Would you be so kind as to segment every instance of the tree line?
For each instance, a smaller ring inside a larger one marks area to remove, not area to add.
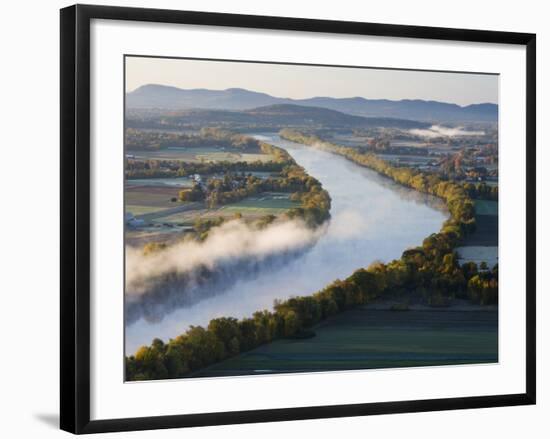
[[[295,163],[291,156],[283,149],[251,138],[249,140],[255,142],[260,152],[270,156],[270,161],[257,160],[252,162],[242,161],[233,162],[231,161],[218,161],[190,162],[182,160],[168,159],[170,160],[150,159],[144,159],[126,158],[125,175],[127,179],[162,178],[182,177],[191,176],[195,174],[210,174],[252,172],[280,172],[287,166]]]
[[[468,183],[463,183],[463,187],[469,197],[476,199],[480,199],[494,201],[498,201],[498,186],[490,186],[483,182],[476,183],[466,182]]]
[[[171,147],[197,148],[204,147],[221,147],[234,148],[239,150],[253,152],[260,151],[259,142],[249,136],[233,133],[229,131],[217,128],[206,127],[199,130],[198,134],[184,133],[175,131],[155,130],[144,130],[133,128],[127,128],[125,132],[125,146],[126,150],[154,150],[163,149]]]
[[[234,162],[226,161],[194,162],[188,162],[180,160],[137,159],[127,159],[125,174],[127,179],[165,178],[186,177],[196,174],[211,174],[251,172],[279,172],[288,164],[283,162],[267,161],[262,161],[258,160],[253,162],[239,161]]]

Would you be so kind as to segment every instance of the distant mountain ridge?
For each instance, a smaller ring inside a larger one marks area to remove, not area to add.
[[[172,125],[180,127],[187,125],[220,126],[230,126],[234,128],[254,126],[269,130],[278,130],[285,127],[300,126],[304,125],[322,127],[349,128],[387,127],[404,129],[421,128],[429,128],[431,124],[427,122],[387,117],[366,117],[353,115],[321,107],[302,106],[293,104],[275,104],[266,106],[256,107],[249,110],[233,110],[199,109],[175,110],[168,112],[162,117],[163,126]],[[158,120],[143,120],[139,118],[127,120],[128,126],[134,128],[157,128]]]
[[[182,89],[177,87],[154,84],[148,84],[126,94],[126,106],[131,109],[150,109],[155,108],[173,110],[204,109],[211,110],[234,110],[243,111],[265,106],[290,104],[305,107],[319,107],[363,117],[386,117],[427,121],[480,122],[496,122],[498,118],[498,105],[490,103],[474,104],[462,107],[456,104],[435,101],[415,100],[402,100],[396,101],[384,99],[368,99],[360,97],[346,98],[317,97],[305,99],[295,99],[275,97],[265,93],[256,92],[240,88],[232,88],[224,90],[194,89]]]

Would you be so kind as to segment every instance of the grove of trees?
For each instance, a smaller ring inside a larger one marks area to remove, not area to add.
[[[229,147],[252,152],[260,151],[258,141],[248,136],[233,133],[229,131],[216,128],[204,127],[196,134],[188,134],[175,131],[173,132],[162,130],[145,130],[133,128],[127,128],[125,132],[125,148],[128,150],[153,150],[174,147],[196,148],[213,146],[222,147]]]

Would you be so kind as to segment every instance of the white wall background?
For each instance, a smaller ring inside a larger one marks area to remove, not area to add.
[[[59,26],[58,9],[71,3],[57,0],[46,2],[32,1],[4,3],[1,16],[0,121],[0,232],[0,347],[0,430],[3,437],[59,437],[66,434],[57,430],[58,414],[58,381],[59,189],[58,104]],[[492,437],[499,438],[517,437],[544,438],[550,434],[550,381],[544,371],[548,369],[548,343],[550,326],[544,318],[550,312],[543,296],[550,284],[543,276],[548,260],[543,259],[542,248],[550,245],[549,232],[541,225],[550,221],[550,211],[547,202],[550,185],[550,177],[544,170],[550,163],[549,153],[543,149],[549,135],[544,121],[548,120],[550,93],[546,80],[550,73],[550,31],[545,2],[530,0],[515,2],[464,0],[459,2],[390,0],[371,2],[360,2],[352,0],[301,2],[295,0],[259,1],[250,0],[126,1],[122,0],[94,2],[89,3],[271,15],[452,27],[476,28],[537,33],[538,55],[538,256],[538,347],[539,351],[538,406],[307,421],[117,434],[108,437],[169,437],[208,438],[228,437],[257,438],[315,436],[321,438],[345,437],[470,438]]]

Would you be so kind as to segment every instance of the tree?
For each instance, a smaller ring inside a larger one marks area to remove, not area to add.
[[[237,319],[230,317],[223,317],[211,320],[208,325],[208,331],[212,332],[216,337],[219,340],[224,344],[225,351],[230,355],[234,355],[239,353],[241,336],[239,325]]]
[[[288,337],[298,333],[301,328],[301,323],[296,312],[291,310],[284,314],[284,336]]]
[[[204,200],[205,196],[201,187],[200,184],[195,183],[191,189],[184,189],[179,192],[179,197],[180,201],[189,202],[200,201]]]

